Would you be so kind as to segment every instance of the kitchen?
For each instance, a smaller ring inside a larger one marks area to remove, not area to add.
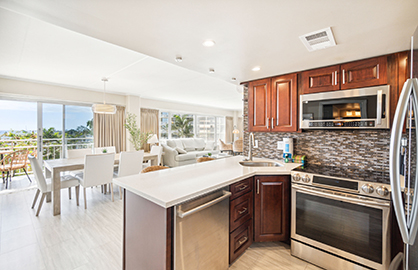
[[[315,94],[315,92],[310,92],[309,85],[316,83],[314,76],[309,75],[309,71],[323,68],[333,67],[332,71],[325,74],[324,78],[319,78],[318,83],[328,83],[328,87],[330,86],[335,87],[324,91],[345,91],[342,85],[349,81],[345,77],[349,69],[344,69],[342,65],[355,63],[357,61],[378,60],[378,64],[369,65],[365,67],[371,68],[364,74],[372,74],[375,79],[386,80],[382,82],[375,82],[371,85],[360,85],[349,87],[346,89],[361,88],[378,87],[382,85],[389,85],[390,93],[390,103],[383,112],[385,113],[385,118],[389,125],[394,117],[396,105],[403,83],[409,77],[407,64],[410,59],[405,47],[399,46],[400,49],[386,49],[385,46],[377,48],[371,52],[367,45],[367,34],[360,31],[361,27],[357,25],[357,30],[349,29],[345,28],[343,31],[331,25],[331,29],[336,31],[337,46],[329,48],[330,51],[326,50],[318,51],[314,53],[309,53],[303,48],[305,52],[300,52],[296,55],[289,51],[288,56],[281,53],[270,56],[268,50],[263,50],[263,47],[258,48],[260,54],[249,55],[241,51],[240,59],[252,59],[251,66],[256,58],[269,58],[270,66],[262,64],[261,71],[265,73],[254,71],[240,73],[238,77],[238,84],[243,82],[244,88],[243,94],[244,142],[244,156],[249,153],[249,140],[250,132],[253,131],[255,139],[258,143],[258,148],[252,148],[255,159],[260,158],[267,158],[275,160],[281,159],[282,150],[278,150],[277,142],[283,141],[283,138],[293,138],[294,154],[307,156],[307,169],[309,165],[354,168],[364,171],[372,171],[377,172],[378,181],[389,184],[386,174],[389,173],[389,159],[391,130],[386,128],[368,129],[305,129],[302,131],[299,125],[303,116],[299,110],[302,106],[298,102],[299,95],[308,94]],[[138,204],[143,204],[153,208],[153,204],[159,206],[154,209],[155,218],[159,220],[148,227],[152,233],[149,233],[148,240],[152,235],[152,241],[157,242],[162,245],[169,244],[162,249],[158,249],[158,263],[168,263],[160,268],[163,269],[171,269],[171,259],[166,259],[166,257],[174,258],[173,252],[169,249],[174,246],[175,242],[168,244],[171,240],[175,239],[173,228],[169,229],[168,223],[174,225],[174,221],[168,222],[170,218],[176,216],[174,209],[170,206],[176,206],[184,201],[202,193],[206,193],[222,187],[229,187],[231,190],[232,185],[238,185],[238,189],[243,188],[247,193],[228,199],[232,202],[243,198],[262,193],[264,188],[270,185],[267,178],[265,183],[262,177],[268,177],[273,175],[280,176],[272,180],[274,186],[289,195],[287,199],[282,199],[289,201],[296,197],[290,195],[290,172],[294,164],[284,164],[283,167],[275,168],[258,168],[244,167],[238,164],[238,158],[232,158],[205,164],[198,164],[183,168],[176,168],[169,170],[171,172],[155,172],[153,176],[145,176],[141,177],[142,183],[138,186],[132,186],[130,182],[135,181],[135,178],[127,178],[115,182],[126,188],[127,196],[124,197],[125,211],[131,211],[133,206]],[[264,109],[263,117],[257,118],[256,121],[250,121],[250,117],[253,117],[255,112],[251,107],[251,94],[254,89],[250,85],[260,79],[268,82],[262,87],[270,94],[271,89],[280,89],[284,91],[284,101],[280,100],[280,104],[287,104],[289,105],[283,114],[278,112],[273,117],[269,115],[274,107],[273,102],[267,99],[267,95],[264,96],[266,103],[263,102],[257,103],[256,110]],[[136,46],[144,43],[142,39],[157,40],[148,37],[145,29],[143,37],[139,38],[135,29],[130,31],[130,38],[121,38],[114,44],[118,44],[141,51],[146,51],[152,54],[150,49],[145,50]],[[347,45],[348,36],[342,34],[352,32],[360,32],[366,44],[359,42],[353,47],[346,51],[347,55],[338,55],[335,50]],[[87,27],[78,31],[87,31],[90,35],[110,41],[114,41],[110,35],[119,31],[100,31],[95,24],[91,24],[91,28]],[[287,223],[288,229],[284,229],[283,239],[278,240],[293,238],[290,234],[290,228],[294,223],[290,221],[286,223],[286,220],[291,220],[291,210],[289,202],[286,209],[288,215],[285,214],[279,218],[275,216],[273,221],[282,221],[284,218],[283,227]],[[160,54],[153,54],[168,61],[174,62],[174,55],[178,53],[178,48],[166,50],[156,46],[160,50]],[[146,261],[149,259],[155,260],[157,258],[151,255],[147,257],[143,245],[136,250],[128,249],[124,247],[124,252],[134,252],[130,255],[136,255]],[[333,17],[339,16],[344,17],[345,11],[349,14],[354,11],[348,2],[341,5],[340,15],[336,11]],[[238,242],[243,241],[241,245],[246,245],[254,238],[250,228],[247,236],[238,238]],[[251,26],[252,18],[239,24],[232,24],[250,30],[257,27]],[[215,68],[216,72],[214,76],[218,76],[224,79],[231,80],[231,76],[226,74],[220,69]],[[115,26],[119,24],[123,25],[123,29],[131,29],[127,20],[120,19],[114,26],[113,30],[119,29]],[[249,228],[253,223],[247,221],[253,219],[261,220],[256,216],[256,209],[253,209],[253,215],[244,221]],[[276,69],[272,69],[270,65],[275,65],[275,61],[271,61],[272,58],[286,64],[281,64],[281,68]],[[307,82],[302,79],[304,73],[311,77],[307,80],[309,84],[305,93],[302,86]],[[175,63],[177,65],[182,65],[187,68],[192,68],[193,65],[188,62],[185,56],[183,64]],[[181,187],[167,181],[167,179],[174,180],[180,185],[184,184],[188,188],[184,191]],[[237,232],[237,227],[232,227],[225,233],[230,236]],[[370,5],[362,6],[361,14],[365,14],[369,13]],[[204,178],[200,183],[193,183],[191,180],[184,183],[185,178],[189,179],[199,179],[200,177]],[[322,11],[326,13],[318,13],[318,21],[330,14],[328,11]],[[250,212],[250,207],[244,207],[237,210],[245,214]],[[74,21],[70,19],[67,23],[66,27],[74,29]],[[277,42],[273,39],[268,39],[269,43],[274,43],[281,47],[285,42]],[[306,7],[306,10],[301,10],[301,17],[306,16],[306,12],[311,13],[311,9]],[[253,197],[254,203],[247,197],[248,205],[255,208],[255,197]],[[289,75],[288,71],[293,75],[291,84],[285,84],[290,80],[284,77]],[[306,21],[299,18],[293,18],[285,17],[290,21]],[[140,202],[130,201],[138,198],[148,198],[147,202],[140,200]],[[226,54],[218,53],[217,60],[221,58],[226,58]],[[207,67],[195,66],[193,68],[206,71]],[[376,267],[372,264],[371,268],[381,269],[388,266],[384,265]],[[300,178],[308,179],[302,172],[308,171],[300,171]],[[206,58],[211,58],[212,54],[205,51]],[[223,169],[222,175],[217,175],[215,171]],[[166,9],[161,9],[166,17],[169,15]],[[315,120],[316,114],[311,116],[307,116],[308,121],[311,117]],[[276,31],[278,27],[272,27],[271,32]],[[217,65],[222,66],[223,61],[218,61]],[[376,119],[366,121],[382,121],[376,117]],[[277,211],[277,207],[272,207],[271,211]],[[379,62],[381,58],[385,58],[384,63]],[[260,107],[259,104],[266,104],[265,108]],[[387,9],[385,13],[383,17],[388,17]],[[155,46],[155,42],[149,42],[151,46]],[[240,227],[245,224],[238,223],[236,226]],[[79,15],[80,23],[84,16]],[[276,9],[273,13],[276,13],[282,9]],[[381,186],[372,186],[376,190]],[[160,209],[172,209],[167,212]],[[141,224],[141,219],[134,223]],[[135,226],[128,231],[135,231]],[[151,252],[151,245],[146,247]],[[297,44],[302,46],[299,39]],[[338,46],[340,41],[342,42],[341,47]],[[131,256],[127,259],[131,259],[136,256]],[[362,53],[353,54],[354,51]],[[254,127],[262,129],[257,131]],[[323,20],[320,24],[324,27]],[[131,238],[125,237],[124,241]],[[279,51],[285,51],[282,47]],[[248,183],[240,182],[242,181],[249,181]],[[169,199],[164,198],[168,194]],[[227,251],[228,257],[231,252]],[[387,255],[384,260],[388,261]],[[231,7],[224,7],[229,10]],[[400,250],[403,250],[402,243]],[[9,6],[14,7],[9,2]],[[370,20],[372,25],[374,20]],[[182,26],[188,30],[190,28]],[[212,178],[213,175],[214,180],[206,178]],[[246,61],[245,66],[249,65]],[[298,179],[297,175],[293,178]],[[216,39],[217,42],[222,39]],[[296,98],[293,96],[296,92]],[[260,176],[258,179],[254,176]],[[125,217],[128,218],[128,212]],[[306,33],[305,31],[298,34]],[[285,119],[284,123],[280,122]],[[218,45],[222,45],[220,41]],[[335,69],[335,65],[339,66]],[[299,181],[306,182],[301,179]],[[273,192],[277,192],[276,188]],[[156,202],[153,198],[157,198]],[[256,230],[254,223],[254,231]],[[157,230],[159,232],[154,235]],[[392,253],[392,257],[396,254]],[[154,32],[159,32],[158,29]],[[380,29],[380,32],[385,32]],[[137,251],[142,251],[136,254]],[[330,3],[322,2],[324,4]],[[314,28],[313,30],[321,28]],[[226,195],[222,193],[221,196]],[[132,237],[131,240],[136,238]],[[275,130],[269,130],[275,128]]]
[[[391,179],[389,175],[390,119],[402,117],[395,113],[400,92],[405,81],[412,72],[408,67],[410,63],[416,64],[416,49],[327,67],[248,82],[244,94],[244,123],[246,147],[243,152],[248,153],[250,162],[253,156],[276,160],[281,151],[276,143],[284,138],[294,138],[289,153],[296,155],[305,154],[308,158],[305,169],[296,168],[301,164],[287,163],[278,168],[251,164],[248,168],[239,156],[204,164],[159,173],[137,182],[139,176],[115,181],[127,190],[125,194],[124,266],[126,270],[143,266],[165,269],[197,269],[224,269],[225,265],[207,264],[203,257],[205,241],[191,240],[199,236],[184,236],[198,224],[224,220],[228,223],[228,215],[212,216],[209,210],[211,205],[217,205],[218,209],[212,211],[222,213],[228,208],[227,198],[229,197],[229,264],[233,263],[254,242],[291,241],[291,254],[326,269],[388,269],[392,259],[403,250],[395,215],[390,202]],[[143,234],[154,233],[153,229],[145,226],[150,220],[159,225],[159,234],[151,234],[160,246],[153,246]],[[404,257],[408,265],[405,269],[416,269],[416,253]],[[227,237],[228,230],[221,226],[213,232],[214,239]],[[182,218],[201,211],[192,225]],[[214,261],[228,261],[220,241],[217,253],[225,256]],[[192,200],[205,194],[210,194],[211,200],[199,202]],[[147,242],[148,250],[136,249],[135,242]],[[141,212],[146,208],[153,208],[152,214]],[[222,188],[217,197],[211,193]],[[323,113],[313,117],[313,111]],[[408,230],[414,231],[408,223]],[[216,255],[204,254],[210,258]],[[221,200],[226,205],[221,208]],[[247,199],[241,193],[247,193]]]

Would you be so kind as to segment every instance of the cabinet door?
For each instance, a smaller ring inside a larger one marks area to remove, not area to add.
[[[258,242],[273,241],[284,241],[288,240],[290,232],[290,176],[256,176],[254,182],[255,186],[254,207],[254,241]]]
[[[285,132],[293,132],[297,131],[297,74],[290,74],[276,77],[272,79],[271,110],[271,121],[270,125],[272,131]]]
[[[257,131],[264,132],[269,130],[269,126],[270,110],[270,102],[271,86],[270,79],[264,79],[249,83],[249,94],[248,103],[249,131]]]
[[[339,79],[340,69],[340,65],[334,66],[312,70],[301,72],[301,86],[302,94],[316,93],[321,92],[331,91],[340,89],[340,83]]]
[[[387,56],[378,57],[370,59],[362,60],[344,64],[341,65],[342,78],[341,81],[341,90],[373,86],[382,85],[387,84]]]

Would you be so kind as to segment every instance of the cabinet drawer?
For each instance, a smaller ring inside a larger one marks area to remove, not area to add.
[[[251,191],[252,191],[253,182],[253,178],[251,177],[231,185],[230,187],[230,191],[232,194],[230,198],[230,200],[232,200],[242,195]]]
[[[250,219],[243,224],[230,234],[229,245],[230,245],[229,250],[230,251],[229,262],[230,264],[234,262],[252,243],[253,232],[252,219]]]
[[[253,217],[253,194],[251,193],[246,193],[246,194],[242,196],[231,201],[230,202],[230,232],[234,231],[237,228],[241,225],[247,220]]]

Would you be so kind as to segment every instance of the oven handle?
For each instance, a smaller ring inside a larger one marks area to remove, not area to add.
[[[335,199],[346,202],[352,203],[356,203],[366,205],[384,207],[390,207],[390,202],[367,201],[359,199],[342,196],[332,194],[326,191],[318,191],[294,185],[291,187],[304,193],[315,195],[319,195],[319,196],[331,199]]]
[[[381,125],[382,123],[382,102],[383,104],[382,97],[382,90],[378,90],[377,93],[377,114],[376,125]]]

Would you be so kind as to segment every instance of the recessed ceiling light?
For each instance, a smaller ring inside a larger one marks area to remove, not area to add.
[[[231,77],[231,81],[236,81],[236,78],[234,76],[232,79]]]
[[[209,71],[209,73],[215,73],[215,70],[212,68],[210,68]]]
[[[207,47],[211,47],[215,45],[215,42],[212,40],[205,40],[203,43],[203,45]]]
[[[252,67],[252,71],[259,71],[261,68],[259,66],[257,66],[253,68]]]
[[[180,63],[181,61],[182,63],[182,57],[181,56],[177,56],[175,59],[175,61]]]

